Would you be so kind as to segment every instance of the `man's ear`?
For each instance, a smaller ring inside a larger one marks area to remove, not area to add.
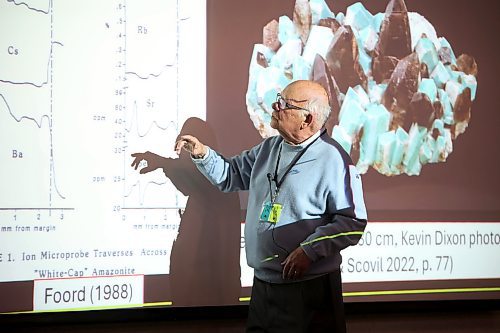
[[[313,115],[310,113],[308,113],[305,117],[305,118],[302,124],[302,128],[305,128],[311,126],[311,125],[313,121]]]

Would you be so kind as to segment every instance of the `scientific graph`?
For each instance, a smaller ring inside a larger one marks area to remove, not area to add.
[[[1,35],[4,51],[0,56],[0,66],[2,75],[0,79],[1,137],[2,160],[5,168],[0,178],[0,183],[5,184],[2,193],[2,209],[41,209],[52,208],[65,198],[64,190],[58,185],[55,161],[58,153],[54,148],[53,127],[54,106],[53,101],[53,71],[54,53],[58,47],[63,47],[62,43],[55,39],[53,33],[53,15],[50,2],[46,8],[35,8],[26,3],[17,3],[11,0],[1,4],[6,20],[2,20],[2,31],[10,31]],[[47,191],[26,191],[27,188],[47,188]],[[11,183],[11,178],[16,178],[15,183]]]
[[[159,169],[143,176],[131,167],[132,153],[150,151],[169,158],[177,158],[173,149],[176,138],[185,120],[191,117],[206,118],[205,103],[205,20],[205,1],[118,0],[114,1],[36,0],[2,0],[0,5],[0,159],[3,171],[0,175],[0,252],[12,259],[3,265],[16,264],[16,272],[1,269],[0,281],[14,281],[38,278],[37,272],[55,269],[67,270],[68,263],[62,259],[44,263],[40,252],[53,249],[93,251],[102,247],[120,251],[125,246],[138,256],[146,245],[161,248],[162,255],[132,261],[133,269],[141,274],[168,274],[168,257],[187,199]],[[82,258],[72,263],[85,268],[80,270],[90,275],[94,266],[122,265],[131,258],[116,259],[104,258],[96,259]],[[195,90],[197,99],[191,98]]]

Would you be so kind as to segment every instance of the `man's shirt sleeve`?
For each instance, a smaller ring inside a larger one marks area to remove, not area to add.
[[[330,222],[316,228],[315,232],[305,239],[301,244],[301,246],[310,258],[315,261],[339,252],[348,246],[356,244],[362,236],[367,223],[367,216],[366,209],[363,197],[362,183],[361,178],[354,165],[347,165],[342,175],[336,176],[333,180],[331,193],[328,197],[328,202],[327,206],[329,210],[326,216]]]
[[[251,174],[255,159],[259,149],[259,145],[249,150],[245,151],[240,154],[227,159],[209,147],[206,155],[200,159],[192,158],[193,161],[202,174],[204,174],[211,183],[219,188],[221,191],[228,192],[244,190],[248,190],[249,188]]]

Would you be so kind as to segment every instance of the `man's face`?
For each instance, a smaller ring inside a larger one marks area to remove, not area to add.
[[[278,93],[277,101],[273,106],[273,110],[270,126],[278,131],[283,138],[288,141],[293,143],[297,135],[300,130],[305,117],[304,113],[307,112],[304,107],[308,100],[301,99],[294,95],[293,89],[289,90],[285,89],[280,97]]]

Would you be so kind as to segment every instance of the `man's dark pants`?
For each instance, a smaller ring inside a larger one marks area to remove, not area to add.
[[[342,288],[340,270],[330,274],[306,281],[281,284],[272,284],[254,278],[247,325],[247,332],[291,333],[296,332],[324,332],[345,333],[346,329],[342,292]]]

